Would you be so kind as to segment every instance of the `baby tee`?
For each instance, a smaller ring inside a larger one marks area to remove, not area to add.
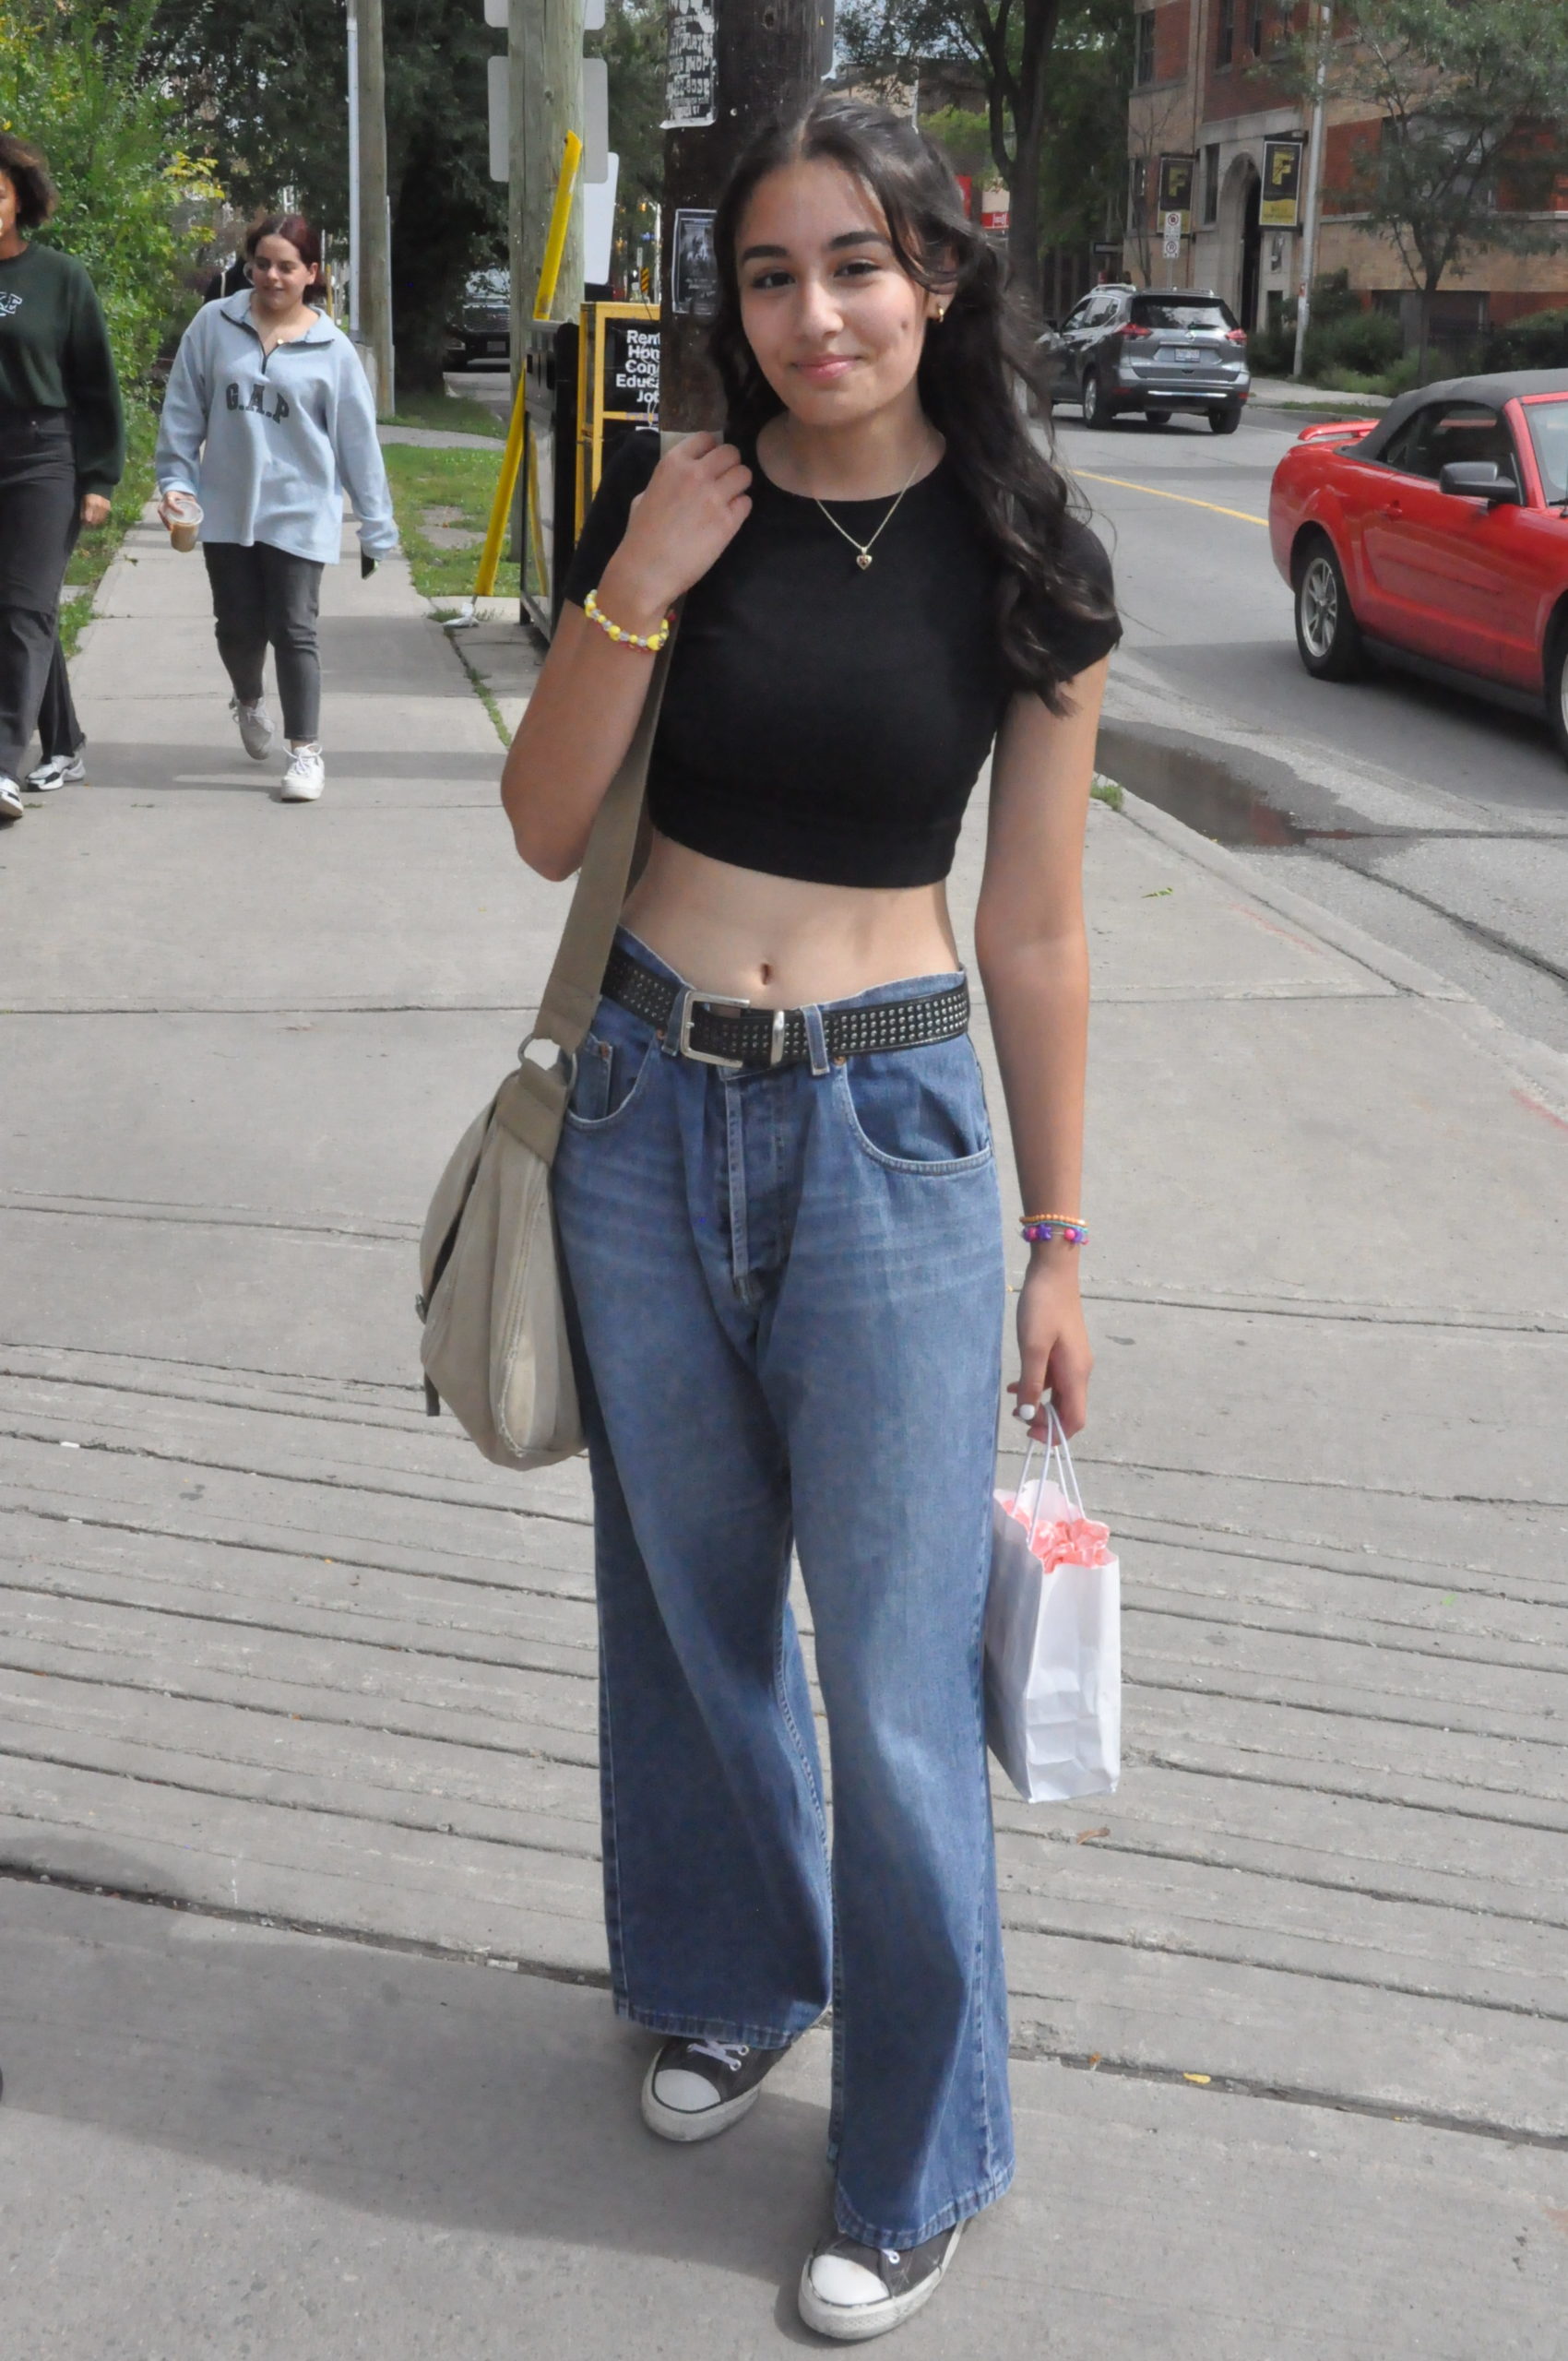
[[[909,488],[875,542],[869,569],[814,501],[775,487],[749,451],[751,513],[717,562],[686,595],[649,766],[647,812],[659,833],[707,856],[747,869],[818,883],[897,888],[934,883],[947,876],[965,809],[1014,687],[999,646],[996,617],[1000,568],[948,458]],[[641,432],[624,442],[607,469],[565,575],[564,596],[579,605],[600,582],[659,457],[658,435]],[[1121,635],[1117,623],[1087,623],[1063,611],[1055,637],[1067,678],[1106,655]],[[1110,591],[1111,572],[1101,544],[1084,524],[1063,520],[1063,559]],[[889,500],[829,503],[833,517],[861,545],[888,516]]]

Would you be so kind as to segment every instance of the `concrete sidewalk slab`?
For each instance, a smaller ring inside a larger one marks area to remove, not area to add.
[[[0,1159],[0,1865],[9,2031],[0,2151],[31,2171],[12,2223],[31,2354],[333,2351],[409,2361],[461,2333],[470,2350],[747,2352],[798,2338],[786,2289],[820,2195],[820,2046],[786,2070],[772,2146],[725,2150],[676,2185],[624,2113],[638,2051],[607,2024],[601,1986],[589,1512],[581,1463],[517,1480],[422,1413],[411,1308],[414,1236],[445,1152],[510,1058],[552,952],[564,895],[522,872],[497,806],[494,727],[401,567],[327,576],[328,795],[283,811],[232,742],[197,570],[149,532],[117,568],[77,670],[94,771],[0,839],[5,1154]],[[1301,2355],[1553,2353],[1562,2294],[1553,2210],[1568,2209],[1568,2023],[1558,1970],[1568,1878],[1564,1216],[1568,1126],[1561,1062],[1161,816],[1094,808],[1087,860],[1097,987],[1087,1278],[1100,1370],[1081,1462],[1091,1504],[1114,1523],[1125,1579],[1125,1775],[1119,1794],[1048,1812],[998,1792],[997,1817],[1026,2167],[1018,2197],[974,2236],[957,2296],[906,2333],[906,2349]],[[115,2291],[67,2262],[85,2189],[110,2206]],[[971,917],[984,824],[977,803],[953,880],[960,927]],[[488,625],[518,697],[534,659],[519,633]]]
[[[793,2284],[826,2203],[826,2042],[811,2035],[775,2075],[756,2113],[715,2146],[672,2151],[647,2137],[635,2113],[647,2039],[610,2022],[603,1998],[543,1982],[33,1890],[12,1927],[3,2031],[8,2090],[0,2119],[1,2251],[11,2336],[40,2361],[131,2361],[156,2352],[445,2361],[456,2341],[478,2361],[535,2352],[602,2361],[628,2355],[726,2361],[813,2344],[793,2318]],[[1419,2352],[1428,2361],[1556,2361],[1556,2323],[1568,2295],[1568,2229],[1559,2159],[1424,2128],[1023,2063],[1014,2078],[1023,2166],[1017,2193],[970,2231],[951,2286],[899,2339],[909,2355],[1157,2353],[1171,2361],[1323,2361],[1325,2355]]]

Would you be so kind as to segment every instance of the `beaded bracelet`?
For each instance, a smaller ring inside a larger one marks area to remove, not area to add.
[[[658,653],[669,639],[672,623],[672,616],[667,613],[660,626],[651,635],[639,635],[612,622],[600,607],[596,590],[590,590],[584,602],[584,614],[605,632],[612,641],[652,653]]]
[[[1021,1226],[1023,1238],[1029,1243],[1051,1242],[1058,1231],[1065,1242],[1075,1246],[1087,1243],[1087,1227],[1079,1216],[1067,1216],[1058,1214],[1040,1214],[1023,1216]]]

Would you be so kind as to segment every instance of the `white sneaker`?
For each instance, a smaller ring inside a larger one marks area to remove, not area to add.
[[[48,759],[29,774],[25,781],[27,789],[40,792],[53,791],[65,784],[81,782],[86,777],[85,765],[79,753],[70,755],[62,755]]]
[[[7,826],[25,815],[27,808],[17,783],[6,775],[0,775],[0,827]]]
[[[252,706],[242,705],[236,696],[230,699],[230,712],[236,718],[244,747],[252,759],[259,761],[266,757],[275,735],[274,727],[262,699]]]
[[[275,800],[287,802],[309,801],[319,799],[325,788],[325,765],[319,746],[305,746],[293,749],[289,765],[279,787],[275,791]]]

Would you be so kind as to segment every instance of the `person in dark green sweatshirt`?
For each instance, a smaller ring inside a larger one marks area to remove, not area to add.
[[[43,713],[46,753],[73,759],[45,761],[27,783],[42,789],[79,775],[79,739],[57,636],[59,598],[66,564],[79,530],[102,526],[125,464],[125,433],[119,390],[103,315],[90,279],[79,261],[27,237],[54,211],[55,192],[38,149],[10,132],[0,132],[0,826],[23,815],[22,777],[28,746]]]

